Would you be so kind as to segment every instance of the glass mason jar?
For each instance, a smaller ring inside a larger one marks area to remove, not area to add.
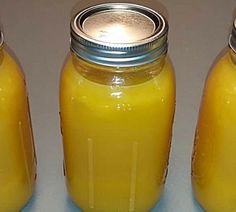
[[[13,58],[5,49],[3,43],[3,35],[0,31],[1,36],[0,37],[0,188],[0,211],[19,211],[27,203],[33,192],[35,184],[36,168],[36,163],[30,116],[28,100],[24,77],[22,71]]]
[[[131,211],[146,212],[155,206],[160,197],[166,177],[171,140],[172,126],[175,104],[175,79],[172,67],[167,56],[167,36],[168,26],[166,20],[158,13],[148,8],[138,5],[122,3],[109,3],[88,8],[77,14],[71,21],[71,53],[67,60],[61,75],[60,94],[61,129],[63,137],[64,153],[64,164],[67,187],[72,200],[84,211],[99,211],[120,212]]]
[[[196,198],[203,208],[208,212],[231,212],[236,211],[236,22],[235,20],[232,34],[229,41],[229,48],[225,54],[220,59],[213,68],[206,81],[199,116],[195,138],[195,142],[192,160],[192,184],[194,193]]]

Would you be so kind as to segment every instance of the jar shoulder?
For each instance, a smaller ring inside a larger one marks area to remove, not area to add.
[[[231,55],[229,51],[227,51],[219,58],[213,66],[213,67],[210,71],[209,75],[206,81],[206,83],[210,84],[211,83],[216,83],[223,84],[227,85],[228,83],[233,84],[231,83],[235,83],[236,86],[236,65],[233,61]]]
[[[4,49],[2,51],[2,61],[0,65],[0,96],[3,97],[9,97],[14,96],[12,97],[19,95],[23,93],[25,94],[26,93],[25,84],[25,80],[24,75],[20,67],[14,58],[9,52]]]
[[[167,98],[167,96],[171,96],[174,100],[175,96],[175,78],[174,71],[169,58],[167,58],[163,67],[159,74],[155,76],[151,79],[139,84],[131,85],[125,86],[127,85],[106,85],[94,82],[83,77],[76,69],[72,61],[72,57],[68,57],[66,62],[61,75],[61,84],[60,88],[61,90],[60,94],[65,96],[72,95],[75,97],[83,96],[87,96],[87,98],[97,99],[97,100],[101,99],[105,100],[112,99],[115,101],[128,100],[132,95],[133,100],[142,98],[145,99],[149,99],[153,96],[154,97]]]
[[[11,81],[10,79],[20,80],[24,80],[24,74],[16,58],[8,51],[4,49],[3,49],[1,53],[2,55],[2,60],[0,64],[0,81],[1,79],[4,80],[6,76],[7,77],[9,82]]]
[[[69,80],[71,81],[80,79],[81,80],[85,79],[84,80],[84,82],[88,81],[87,83],[91,82],[92,85],[93,81],[94,80],[86,80],[81,73],[82,71],[87,72],[91,71],[90,70],[79,65],[76,66],[73,60],[73,56],[70,54],[66,59],[64,66],[61,72],[61,83],[65,80]],[[158,74],[154,74],[152,73],[149,75],[153,74],[152,79],[156,79],[161,78],[159,79],[165,81],[163,80],[169,81],[175,85],[175,75],[173,66],[169,56],[168,56],[164,58],[164,65],[160,68],[157,66],[152,67],[152,70],[159,69]],[[104,71],[101,67],[98,70],[99,65],[93,65],[89,68],[97,68],[97,72],[102,72],[98,74],[104,74],[105,70],[107,72],[111,72],[112,68],[106,67]],[[139,71],[140,70],[136,67],[135,66],[134,71],[127,72],[127,76],[130,72],[132,72],[132,74],[137,71],[137,75]],[[99,86],[99,84],[102,86],[103,83],[95,83]],[[146,83],[136,83],[140,85],[145,84]],[[124,84],[120,86],[126,86],[126,84]],[[132,87],[132,83],[131,85],[126,87]],[[78,59],[78,63],[81,63]],[[151,70],[151,65],[150,68]]]
[[[213,117],[213,119],[221,117],[229,117],[233,118],[236,115],[234,111],[236,104],[236,65],[232,62],[230,53],[226,52],[217,62],[213,67],[205,83],[205,86],[203,92],[201,107],[200,111],[200,115],[204,117],[207,113],[209,117]]]

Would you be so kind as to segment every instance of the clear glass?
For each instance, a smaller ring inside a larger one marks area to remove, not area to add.
[[[0,48],[0,53],[0,188],[0,211],[20,211],[30,198],[34,190],[36,173],[36,160],[31,125],[28,101],[24,77],[19,67],[14,60],[4,48]]]
[[[195,142],[192,160],[192,184],[194,193],[196,198],[203,208],[208,212],[231,212],[236,211],[236,128],[236,55],[232,50],[228,50],[219,60],[207,78],[204,90],[195,137]]]
[[[164,57],[148,65],[126,68],[116,68],[97,65],[84,61],[71,53],[61,74],[60,95],[61,126],[64,148],[64,162],[67,187],[70,195],[74,202],[84,211],[99,211],[120,212],[130,211],[145,212],[150,210],[158,202],[164,184],[167,171],[169,153],[170,149],[175,102],[175,80],[173,71],[168,58]]]

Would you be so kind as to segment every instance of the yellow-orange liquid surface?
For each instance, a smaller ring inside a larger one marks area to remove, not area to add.
[[[28,106],[27,95],[23,76],[18,66],[10,55],[4,50],[0,50],[0,212],[15,212],[20,210],[25,205],[32,194],[35,182],[35,173],[36,173],[34,149]]]
[[[175,100],[175,85],[173,72],[168,59],[159,74],[146,81],[132,85],[108,85],[94,82],[99,75],[94,76],[90,76],[93,81],[83,76],[79,73],[87,70],[80,70],[79,66],[75,68],[72,57],[69,57],[62,73],[60,93],[61,125],[63,137],[66,181],[69,193],[73,200],[83,211],[114,212],[126,212],[130,211],[145,212],[149,210],[155,205],[159,198],[164,184],[168,162],[168,158],[170,147]]]
[[[196,198],[202,206],[207,212],[236,212],[236,66],[233,62],[229,53],[226,53],[215,66],[207,79],[204,91],[195,138],[195,144],[192,162],[192,182],[194,191]]]

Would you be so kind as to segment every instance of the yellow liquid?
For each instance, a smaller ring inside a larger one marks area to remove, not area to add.
[[[4,50],[0,50],[0,212],[15,212],[20,210],[27,202],[31,196],[34,188],[36,171],[35,162],[34,148],[32,136],[30,118],[28,108],[27,94],[26,92],[24,78],[19,68],[11,56]]]
[[[207,212],[236,212],[236,66],[233,62],[230,53],[226,53],[215,66],[207,79],[204,91],[195,138],[195,146],[193,154],[192,167],[192,184],[196,198],[202,206]]]
[[[98,68],[98,66],[87,64],[87,70],[82,70],[81,66],[75,67],[73,60],[77,60],[78,63],[86,63],[70,56],[61,75],[60,101],[61,117],[61,125],[63,137],[65,170],[67,186],[69,193],[73,200],[83,211],[114,212],[126,212],[130,211],[145,212],[151,209],[159,199],[163,186],[167,169],[171,138],[175,99],[175,85],[173,72],[168,59],[159,74],[146,81],[132,85],[108,85],[94,82],[99,80],[99,74],[90,76],[92,80],[84,77],[79,73],[86,72],[92,68]]]

